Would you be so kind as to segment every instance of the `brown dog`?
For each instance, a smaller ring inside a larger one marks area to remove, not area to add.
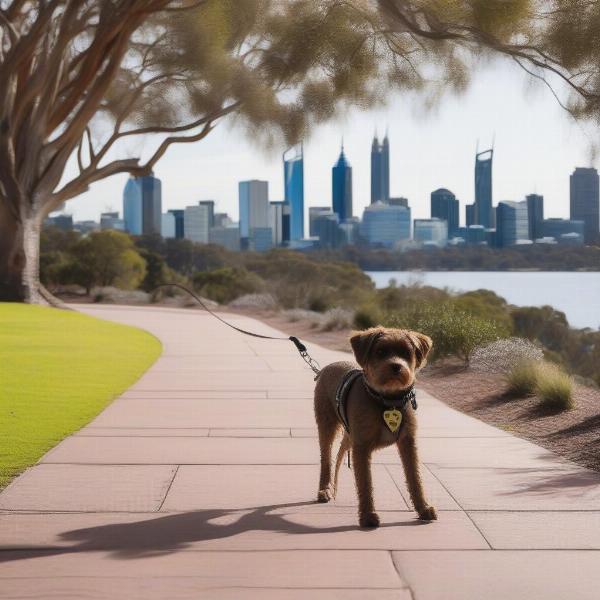
[[[318,377],[315,390],[314,405],[320,445],[321,463],[318,497],[319,502],[327,502],[335,498],[340,465],[346,451],[351,450],[352,460],[359,503],[359,522],[362,527],[377,527],[380,521],[374,507],[370,462],[372,451],[396,443],[400,454],[412,502],[420,519],[433,520],[437,518],[435,509],[426,501],[421,483],[416,445],[416,420],[412,393],[416,372],[424,365],[433,341],[423,334],[405,330],[376,327],[352,334],[350,342],[361,372],[353,362],[337,362],[324,367]],[[346,430],[337,457],[332,479],[332,448],[335,437],[343,426]]]

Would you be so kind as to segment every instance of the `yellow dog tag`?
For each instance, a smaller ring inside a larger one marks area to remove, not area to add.
[[[394,433],[398,430],[401,424],[402,420],[402,414],[400,410],[393,408],[395,409],[383,411],[383,418],[389,430]]]

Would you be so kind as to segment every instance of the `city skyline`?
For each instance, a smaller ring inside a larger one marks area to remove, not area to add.
[[[346,118],[317,128],[304,144],[305,182],[305,219],[309,207],[331,202],[331,167],[339,154],[339,140],[343,132],[346,156],[353,168],[355,213],[359,214],[370,202],[370,151],[374,126],[382,133],[388,126],[390,141],[390,195],[408,197],[416,218],[428,217],[430,192],[442,186],[452,190],[463,205],[474,202],[473,177],[473,157],[478,141],[480,148],[489,147],[495,135],[494,178],[494,203],[504,200],[521,200],[528,194],[537,192],[545,195],[547,212],[565,218],[569,213],[569,175],[576,166],[590,166],[589,146],[591,135],[583,125],[576,124],[545,89],[524,91],[525,77],[518,70],[495,66],[475,79],[472,89],[462,96],[446,96],[436,112],[423,117],[414,117],[416,102],[410,103],[402,98],[392,99],[386,109],[350,112]],[[283,200],[280,147],[269,151],[248,139],[241,129],[223,123],[202,143],[175,149],[157,166],[156,175],[163,180],[164,209],[179,208],[203,198],[214,198],[222,209],[237,219],[237,181],[256,178],[269,181],[272,200]],[[122,176],[97,184],[90,191],[67,206],[77,220],[91,218],[105,210],[117,209],[127,177]],[[464,223],[463,208],[460,221]]]

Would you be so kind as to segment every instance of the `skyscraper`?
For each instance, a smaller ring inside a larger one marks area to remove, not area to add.
[[[284,238],[284,242],[299,240],[304,237],[304,189],[303,166],[303,146],[301,144],[287,150],[283,155],[284,169],[284,203],[287,205],[288,211],[284,211],[284,217],[289,217],[289,227],[285,222],[283,228]]]
[[[184,209],[171,209],[167,211],[173,215],[175,220],[175,238],[180,239],[184,238]]]
[[[415,241],[424,245],[442,247],[446,246],[448,241],[448,221],[444,219],[434,217],[430,219],[414,219],[414,228],[413,237]]]
[[[198,204],[186,207],[184,213],[184,237],[193,242],[205,244],[209,244],[210,217],[209,207],[205,205]]]
[[[410,239],[411,221],[411,209],[403,206],[393,206],[380,202],[369,205],[364,211],[360,229],[362,237],[371,245],[394,248],[399,242]]]
[[[240,229],[241,247],[244,250],[250,248],[254,230],[269,227],[269,214],[268,181],[251,180],[239,182],[239,212],[240,218],[239,225]]]
[[[544,236],[543,230],[544,212],[544,200],[543,196],[536,194],[530,194],[526,196],[526,200],[528,209],[529,233],[529,238],[533,241]]]
[[[495,226],[495,221],[492,206],[492,180],[493,148],[476,154],[475,169],[475,224],[483,225],[486,228],[491,228]],[[485,155],[487,158],[480,158]]]
[[[151,173],[151,175],[128,179],[123,195],[123,212],[126,231],[134,235],[161,234],[161,224],[162,200],[161,181]]]
[[[215,216],[214,218],[215,213],[214,208],[215,210],[215,201],[213,200],[203,200],[199,202],[200,205],[207,206],[209,213],[209,225],[211,228],[214,227],[215,223]]]
[[[447,221],[447,234],[448,238],[456,237],[459,225],[459,203],[454,194],[450,191],[444,188],[440,188],[431,193],[431,217],[441,219]]]
[[[342,144],[340,155],[337,162],[332,169],[332,198],[333,212],[337,214],[340,222],[345,221],[353,216],[352,197],[352,169],[347,160],[344,154],[344,149]]]
[[[390,194],[389,177],[389,142],[387,133],[382,143],[380,144],[376,133],[373,139],[371,151],[371,203],[379,201],[386,203],[389,201]]]
[[[516,245],[529,239],[528,201],[519,202],[503,201],[498,204],[497,213],[496,245],[500,247],[506,247]]]
[[[584,221],[584,243],[589,244],[599,239],[600,217],[599,184],[599,177],[596,168],[583,168],[577,167],[570,177],[570,216],[571,220],[580,220]]]

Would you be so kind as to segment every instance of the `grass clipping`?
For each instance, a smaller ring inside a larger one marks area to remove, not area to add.
[[[19,304],[0,304],[0,442],[0,489],[24,469],[33,464],[46,452],[64,438],[89,422],[111,401],[136,381],[161,353],[161,344],[155,337],[139,329],[97,319],[76,312]]]
[[[572,378],[557,366],[544,361],[528,361],[516,365],[507,373],[506,378],[509,394],[516,397],[535,396],[539,398],[542,406],[550,410],[560,411],[574,408],[573,389],[573,383]]]

